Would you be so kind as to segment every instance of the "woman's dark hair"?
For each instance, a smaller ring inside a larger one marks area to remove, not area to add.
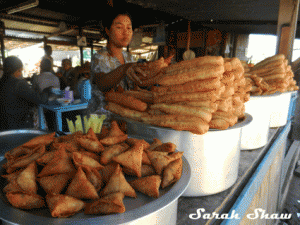
[[[129,17],[132,23],[132,18],[129,12],[123,7],[117,7],[113,6],[115,7],[108,7],[110,8],[106,10],[109,12],[106,12],[105,17],[102,21],[102,24],[104,29],[103,34],[104,38],[108,40],[109,38],[105,31],[105,28],[110,29],[113,22],[115,18],[119,16],[120,15],[125,15]]]
[[[10,76],[20,69],[23,68],[23,64],[21,60],[18,57],[14,56],[10,56],[6,58],[5,57],[3,64],[3,75],[2,79],[4,79]]]
[[[41,72],[51,72],[52,70],[52,65],[50,60],[45,58],[45,59],[42,60],[40,66],[40,68]]]

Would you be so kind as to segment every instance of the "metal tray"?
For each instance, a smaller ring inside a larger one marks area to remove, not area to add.
[[[1,132],[0,133],[0,161],[5,158],[4,157],[5,152],[6,152],[22,144],[39,135],[45,134],[48,132],[32,129],[23,129],[21,130],[9,130]]]
[[[121,116],[117,114],[113,114],[113,118],[118,120],[122,120],[126,122],[127,124],[127,129],[128,135],[132,135],[147,138],[157,138],[155,134],[158,132],[167,133],[167,132],[172,134],[173,135],[177,134],[190,135],[196,135],[198,134],[194,134],[189,131],[178,131],[171,128],[165,127],[161,127],[145,123]],[[249,125],[252,122],[253,118],[249,113],[245,113],[245,118],[241,119],[234,125],[225,130],[211,129],[210,128],[208,132],[222,132],[232,130],[239,128],[242,128]],[[207,134],[202,134],[205,135]]]
[[[102,216],[96,215],[86,215],[82,212],[75,215],[69,218],[55,218],[51,217],[50,211],[46,208],[31,210],[23,210],[12,207],[7,201],[2,189],[6,182],[4,178],[0,177],[0,220],[7,224],[51,224],[55,225],[68,224],[84,225],[91,224],[125,224],[133,222],[136,224],[151,224],[153,218],[150,216],[154,216],[154,221],[157,216],[158,211],[162,215],[168,216],[168,213],[174,213],[170,216],[177,218],[177,205],[178,199],[186,189],[190,181],[191,175],[191,169],[186,159],[182,156],[183,164],[183,169],[181,179],[171,186],[163,190],[160,188],[160,197],[156,199],[147,196],[141,193],[137,192],[137,198],[124,197],[124,204],[126,209],[126,213],[120,214],[106,215]],[[0,144],[7,143],[6,151],[23,143],[34,137],[45,133],[40,131],[34,131],[30,130],[27,132],[24,130],[15,130],[13,131],[0,133]],[[0,175],[4,173],[2,166],[6,161],[5,159],[0,162]]]

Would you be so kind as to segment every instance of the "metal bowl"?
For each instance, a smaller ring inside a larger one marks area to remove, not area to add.
[[[200,135],[194,134],[188,131],[177,131],[173,129],[154,126],[132,120],[131,119],[123,118],[127,123],[127,131],[128,135],[140,136],[149,139],[157,138],[164,143],[169,142],[176,144],[178,152],[182,150],[191,167],[192,173],[191,181],[183,196],[203,196],[215,194],[224,191],[233,185],[237,179],[238,175],[239,158],[240,152],[241,130],[252,122],[252,115],[245,113],[245,119],[225,130],[210,129],[207,133]]]
[[[124,197],[124,204],[126,209],[126,213],[100,216],[98,215],[86,215],[83,213],[79,213],[69,218],[55,218],[51,217],[49,210],[45,208],[33,210],[23,210],[12,207],[7,201],[5,196],[2,191],[4,182],[6,182],[4,178],[0,178],[0,189],[0,220],[2,220],[3,224],[38,224],[51,224],[55,225],[70,224],[82,225],[95,224],[129,224],[133,223],[138,225],[145,224],[163,224],[167,225],[171,224],[175,225],[177,217],[177,207],[178,199],[186,189],[189,183],[191,176],[191,170],[188,161],[182,156],[183,164],[183,169],[181,179],[171,186],[160,191],[160,197],[156,199],[147,196],[141,193],[137,192],[137,198]],[[34,137],[46,133],[44,132],[28,130],[28,133],[18,130],[16,131],[11,131],[11,137],[10,142],[12,143],[18,135],[24,142],[10,145],[15,147],[29,140]],[[0,175],[4,173],[4,169],[2,167],[6,160],[0,161]],[[8,133],[0,133],[0,143],[2,143],[2,137],[9,138]]]

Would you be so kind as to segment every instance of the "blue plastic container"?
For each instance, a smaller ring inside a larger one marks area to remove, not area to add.
[[[79,85],[79,91],[81,98],[82,101],[89,101],[91,99],[92,93],[91,94],[92,90],[91,84],[89,80],[90,79],[85,79],[84,81],[83,79]]]

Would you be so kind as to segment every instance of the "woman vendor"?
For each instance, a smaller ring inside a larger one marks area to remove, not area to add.
[[[103,22],[105,30],[105,36],[107,39],[107,46],[98,53],[94,54],[91,64],[91,75],[90,79],[92,84],[92,96],[87,113],[102,114],[110,115],[104,108],[104,93],[111,90],[128,90],[133,88],[135,83],[139,83],[139,79],[135,74],[138,70],[135,61],[130,53],[122,49],[127,47],[131,41],[133,33],[132,27],[131,18],[128,12],[115,7],[111,8],[111,12],[107,13]]]
[[[47,88],[41,93],[35,92],[23,78],[22,80],[22,74],[23,66],[22,61],[18,58],[14,56],[6,57],[3,64],[3,75],[0,81],[0,130],[18,129],[27,128],[33,128],[33,121],[32,108],[37,105],[46,103],[51,93],[51,87]]]
[[[132,21],[130,15],[125,11],[119,9],[113,8],[112,12],[108,13],[103,21],[103,25],[105,30],[105,35],[107,39],[107,46],[100,52],[94,55],[91,66],[93,81],[98,87],[102,92],[108,91],[112,89],[122,88],[123,90],[127,90],[133,88],[134,83],[138,83],[139,79],[135,74],[135,61],[132,56],[129,52],[122,50],[128,46],[131,41],[133,33],[132,26]]]

